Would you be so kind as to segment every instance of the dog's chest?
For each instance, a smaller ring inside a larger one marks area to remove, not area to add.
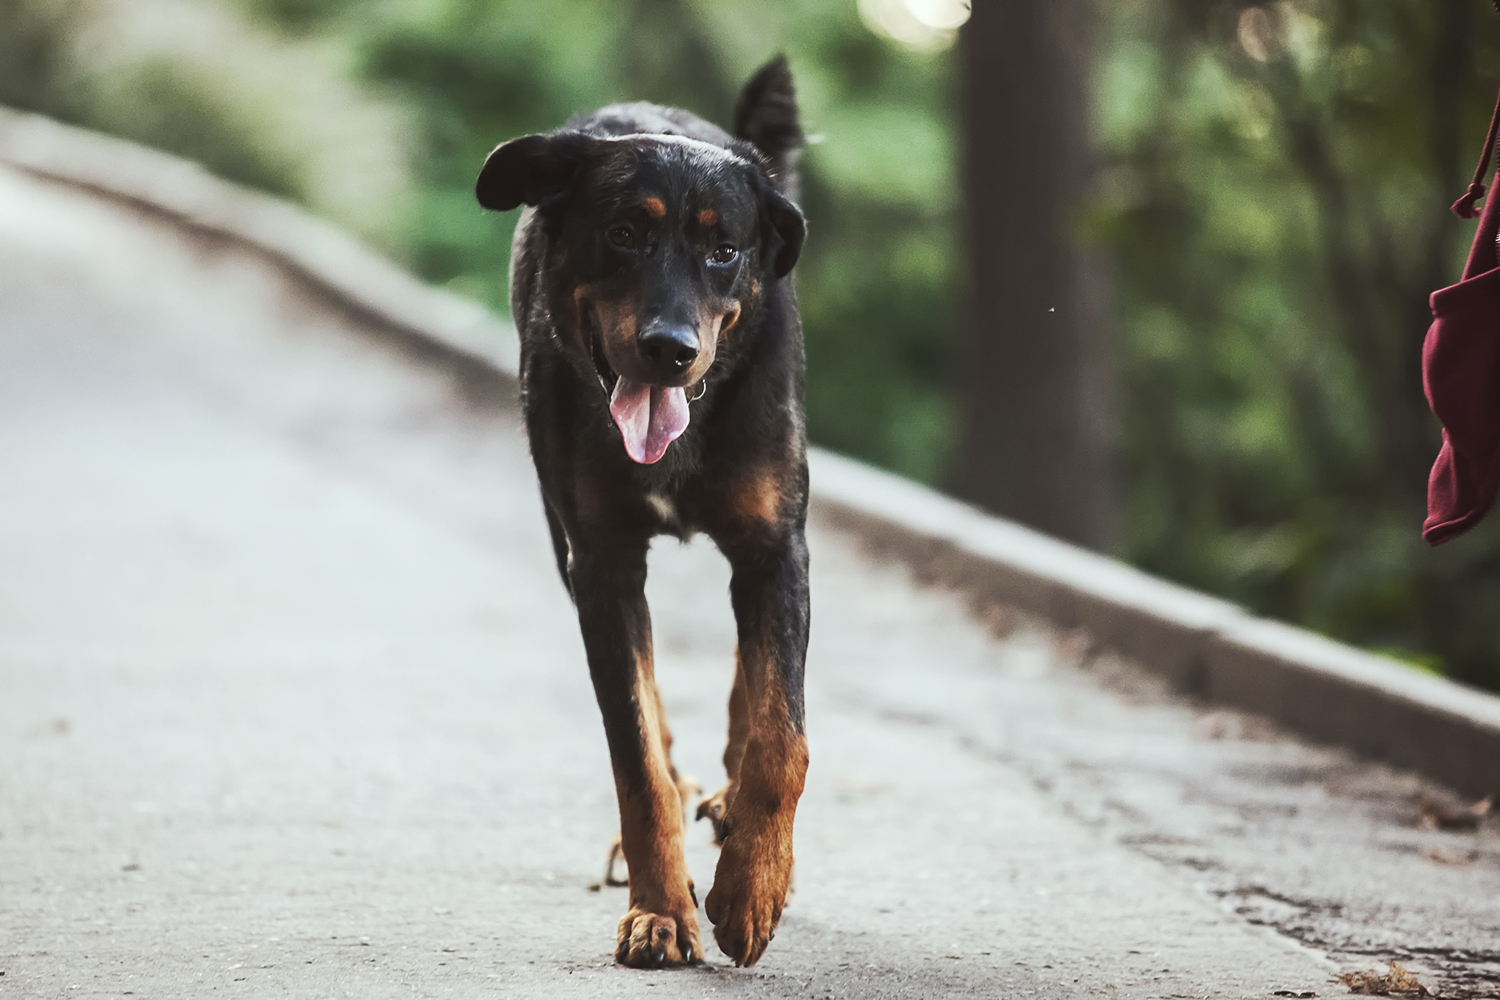
[[[707,528],[706,524],[692,491],[674,491],[655,489],[643,493],[644,507],[651,522],[651,533],[655,535],[671,535],[685,541]]]
[[[664,529],[669,532],[675,534],[679,533],[682,527],[681,519],[677,502],[673,497],[661,492],[648,492],[646,496],[646,502]]]

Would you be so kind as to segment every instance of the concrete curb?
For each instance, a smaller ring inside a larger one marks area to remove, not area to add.
[[[1066,627],[1083,628],[1099,644],[1116,650],[1166,678],[1180,691],[1269,717],[1314,740],[1339,745],[1440,781],[1474,798],[1500,792],[1500,698],[1426,674],[1291,626],[1253,617],[1236,606],[1181,587],[981,511],[919,485],[832,454],[815,450],[812,459],[813,500],[833,522],[858,532],[875,547],[912,565],[921,575],[959,587],[979,602],[1014,606]]]
[[[36,175],[96,192],[163,214],[192,229],[238,241],[273,259],[364,316],[373,319],[417,352],[450,356],[451,360],[476,361],[514,385],[520,364],[515,331],[475,302],[424,284],[408,272],[370,251],[347,233],[285,201],[222,181],[195,163],[130,142],[0,107],[0,161]]]
[[[989,514],[916,484],[817,448],[811,450],[812,502],[820,516],[863,537],[874,548],[901,559],[924,575],[958,586],[978,602],[1013,606],[1067,627],[1083,628],[1101,645],[1114,649],[1167,678],[1178,690],[1269,717],[1302,734],[1414,770],[1473,797],[1500,792],[1500,699],[1286,625],[1252,617],[1236,606],[1178,586]],[[425,285],[338,229],[281,200],[236,187],[179,158],[31,115],[0,109],[0,163],[156,210],[193,229],[236,241],[266,255],[352,309],[375,320],[411,349],[461,365],[477,378],[517,386],[518,350],[514,330],[474,303]]]

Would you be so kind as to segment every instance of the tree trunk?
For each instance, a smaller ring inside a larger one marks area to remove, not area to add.
[[[961,37],[967,243],[970,283],[963,370],[960,441],[951,483],[961,496],[993,511],[1079,544],[1102,549],[1110,542],[1111,499],[1109,430],[1111,422],[1106,340],[1102,334],[1101,271],[1080,244],[1078,211],[1090,179],[1089,120],[1090,0],[987,0],[977,3]]]
[[[739,81],[730,82],[692,7],[683,0],[636,0],[629,12],[630,29],[623,36],[626,46],[623,73],[629,100],[642,100],[687,109],[728,130],[732,124],[732,114]]]

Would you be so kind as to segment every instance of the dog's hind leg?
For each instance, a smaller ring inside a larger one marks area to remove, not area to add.
[[[569,575],[595,690],[602,714],[619,803],[621,847],[629,872],[630,908],[618,926],[616,960],[626,965],[661,967],[701,960],[694,894],[683,854],[683,802],[666,752],[665,727],[654,683],[650,621],[644,594],[645,542],[637,546],[586,546],[574,550]]]
[[[735,671],[729,701],[728,737],[723,759],[727,780],[725,786],[699,804],[696,814],[698,820],[709,819],[713,830],[713,844],[722,846],[727,830],[725,819],[734,797],[740,765],[750,728],[749,703],[743,666],[737,649],[735,655]]]
[[[653,675],[651,683],[651,689],[655,699],[657,714],[660,724],[662,752],[666,759],[670,775],[678,793],[685,819],[690,803],[700,795],[702,790],[698,782],[693,778],[680,773],[672,759],[671,753],[673,741],[665,710]]]

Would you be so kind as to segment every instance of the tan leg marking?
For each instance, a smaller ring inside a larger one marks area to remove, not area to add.
[[[643,794],[630,795],[617,785],[621,819],[621,842],[629,873],[630,908],[617,927],[616,962],[639,967],[666,967],[700,961],[702,957],[693,888],[683,854],[684,817],[681,791],[667,755],[670,737],[659,702],[649,651],[639,661],[637,698],[647,753],[648,787]]]
[[[662,752],[665,756],[670,775],[677,790],[685,820],[690,803],[701,794],[701,786],[694,778],[680,774],[671,757],[673,738],[658,688],[653,679],[651,689],[654,696],[657,715],[660,727]]]
[[[804,786],[808,760],[806,738],[789,727],[785,697],[769,668],[745,674],[768,679],[763,691],[755,691],[747,684],[749,728],[724,821],[725,833],[713,887],[705,901],[705,912],[714,925],[714,936],[721,949],[740,966],[752,966],[758,961],[773,937],[787,897],[793,866],[793,826],[796,807]]]
[[[690,804],[701,795],[701,786],[693,777],[679,774],[671,757],[673,739],[660,698],[659,687],[653,683],[649,686],[656,697],[655,703],[662,730],[661,747],[667,759],[669,771],[678,793],[685,821]],[[624,861],[621,835],[617,832],[613,838],[606,859],[606,867],[600,885],[614,887],[626,887],[629,879],[615,875],[617,863]]]
[[[753,474],[736,485],[731,497],[732,510],[741,521],[767,525],[776,523],[779,515],[782,498],[782,481],[768,470],[763,470]]]
[[[713,829],[713,843],[721,847],[727,830],[724,822],[734,795],[739,770],[750,728],[749,703],[743,666],[737,649],[735,656],[735,672],[729,700],[728,738],[723,761],[728,780],[723,788],[699,804],[696,814],[698,820],[709,819]]]

